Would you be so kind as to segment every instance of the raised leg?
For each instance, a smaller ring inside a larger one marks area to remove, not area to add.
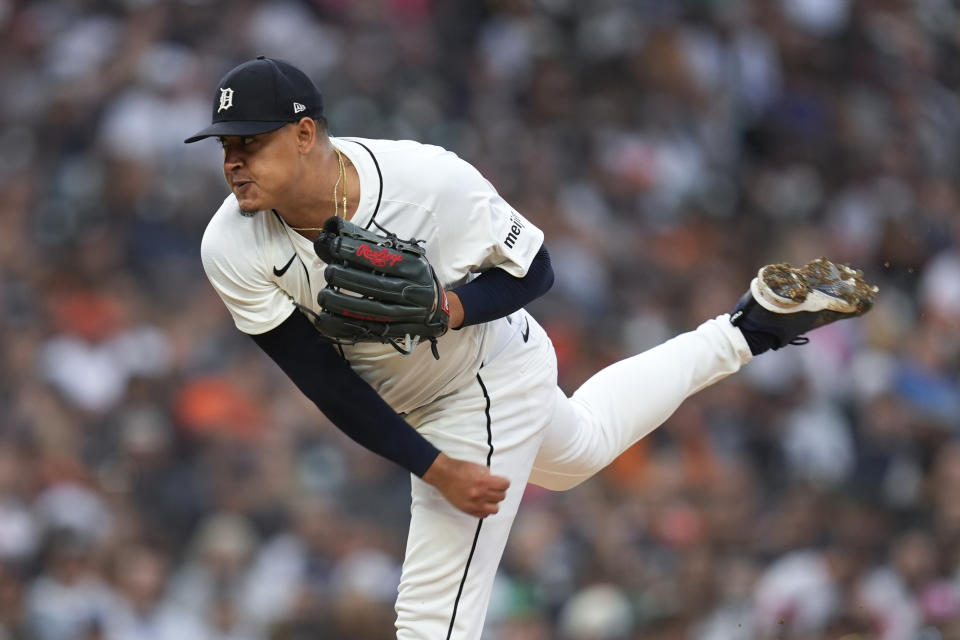
[[[610,365],[587,380],[568,400],[558,388],[557,411],[547,431],[530,477],[530,482],[554,490],[570,489],[595,474],[630,446],[662,424],[687,397],[735,372],[752,357],[741,331],[730,324],[729,316],[724,314],[645,352]]]

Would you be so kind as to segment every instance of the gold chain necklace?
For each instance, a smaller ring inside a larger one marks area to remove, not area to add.
[[[334,217],[340,217],[340,203],[337,197],[337,191],[342,181],[343,184],[342,192],[342,217],[346,219],[348,212],[347,187],[347,173],[344,158],[339,148],[333,147],[338,159],[338,176],[333,188]],[[318,231],[323,229],[323,227],[290,227],[296,231]]]
[[[333,189],[333,199],[335,207],[334,217],[339,217],[339,204],[337,198],[337,189],[341,182],[343,182],[343,188],[342,192],[343,200],[343,217],[346,218],[347,212],[347,202],[346,187],[347,189],[345,163],[341,151],[334,146],[334,150],[337,155],[339,168],[338,177]]]

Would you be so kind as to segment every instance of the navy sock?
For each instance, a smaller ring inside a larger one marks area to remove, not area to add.
[[[758,330],[750,326],[752,324],[750,313],[758,304],[748,291],[741,299],[730,316],[731,324],[740,329],[749,346],[751,353],[755,356],[772,349],[776,350],[780,346],[778,337],[768,331]]]
[[[777,340],[775,336],[769,333],[757,331],[752,331],[742,325],[738,327],[744,336],[753,355],[755,356],[771,349],[775,350],[779,348]]]

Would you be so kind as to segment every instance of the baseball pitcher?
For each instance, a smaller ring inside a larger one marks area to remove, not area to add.
[[[702,323],[698,328],[598,372],[569,398],[557,386],[557,360],[548,334],[522,307],[551,288],[553,274],[543,232],[510,206],[474,167],[442,148],[411,142],[332,137],[328,134],[320,91],[304,73],[286,61],[261,57],[236,66],[221,79],[212,96],[213,123],[185,142],[214,137],[223,145],[223,173],[231,192],[210,220],[202,241],[202,261],[208,277],[241,331],[249,335],[330,420],[358,443],[406,468],[412,475],[412,516],[397,603],[397,637],[403,640],[479,639],[497,568],[526,483],[561,491],[578,485],[665,421],[686,397],[733,373],[756,354],[803,340],[802,334],[827,323],[867,312],[876,292],[856,270],[820,258],[799,269],[783,264],[762,267],[733,311]]]

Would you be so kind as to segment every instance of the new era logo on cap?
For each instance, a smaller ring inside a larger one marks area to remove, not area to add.
[[[268,58],[262,56],[237,66],[226,74],[220,81],[213,101],[212,124],[184,141],[188,143],[214,136],[250,136],[275,130],[290,122],[297,122],[301,117],[317,118],[323,116],[323,101],[320,92],[310,78],[302,71],[287,61]]]

